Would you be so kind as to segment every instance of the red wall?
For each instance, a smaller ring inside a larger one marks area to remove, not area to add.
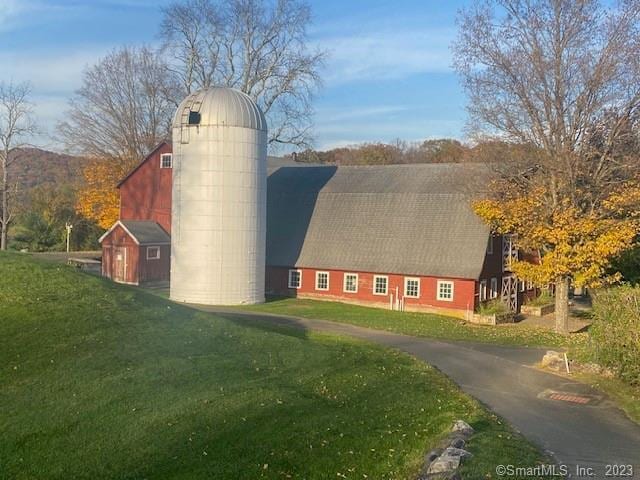
[[[119,224],[102,242],[102,275],[115,280],[114,276],[116,265],[115,259],[116,255],[116,250],[119,248],[126,250],[126,267],[124,280],[119,280],[128,283],[138,284],[139,260],[139,247],[124,230]]]
[[[121,281],[125,283],[136,284],[152,281],[169,280],[170,262],[170,245],[160,245],[160,259],[146,259],[146,245],[140,246],[129,236],[123,228],[118,225],[102,242],[102,275],[111,279]],[[125,258],[126,262],[125,279],[115,279],[116,267],[116,253],[118,249],[126,250]]]
[[[390,295],[377,295],[373,293],[373,277],[378,273],[320,269],[302,268],[302,286],[298,289],[288,289],[288,267],[268,267],[266,273],[266,291],[271,294],[312,298],[319,298],[385,307],[389,307]],[[431,277],[417,276],[420,280],[420,298],[414,298],[405,297],[405,309],[410,310],[440,311],[460,316],[468,309],[473,309],[475,302],[476,281],[467,279],[455,279],[444,277]],[[454,282],[454,295],[452,301],[437,300],[437,280],[448,280]],[[404,275],[386,274],[380,274],[388,276],[388,292],[393,294],[395,300],[396,286],[402,299],[404,295]],[[343,292],[344,273],[358,273],[358,293]],[[315,290],[315,275],[317,271],[329,271],[329,291]]]
[[[164,153],[171,153],[172,149],[170,143],[163,143],[153,152],[121,183],[119,187],[121,200],[120,209],[120,220],[153,220],[160,224],[169,234],[171,229],[171,208],[172,168],[160,169],[160,156]]]

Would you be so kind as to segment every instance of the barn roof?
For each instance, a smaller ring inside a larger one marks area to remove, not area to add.
[[[148,220],[119,220],[106,232],[99,238],[100,243],[118,226],[122,227],[132,238],[138,245],[157,245],[170,244],[170,236],[159,224],[154,221]]]
[[[327,167],[282,167],[271,173],[268,182],[267,233],[267,264],[273,266],[290,266],[477,279],[482,269],[490,230],[473,212],[470,206],[471,185],[484,174],[477,167],[451,164],[421,164],[414,165]]]

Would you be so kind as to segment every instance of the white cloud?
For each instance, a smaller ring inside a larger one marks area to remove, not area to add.
[[[449,46],[454,35],[453,28],[430,28],[405,30],[401,28],[389,29],[378,29],[374,27],[349,35],[340,35],[319,38],[314,45],[330,52],[325,73],[325,80],[329,86],[360,81],[373,81],[381,79],[385,80],[405,77],[413,74],[450,71],[452,60]]]

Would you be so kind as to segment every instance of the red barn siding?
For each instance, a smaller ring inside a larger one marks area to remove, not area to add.
[[[170,262],[170,245],[138,245],[124,229],[119,225],[102,241],[102,275],[120,283],[137,284],[154,281],[169,280]],[[160,259],[147,259],[147,247],[158,246],[160,250]],[[118,276],[117,257],[118,250],[122,253],[125,267],[123,276]]]
[[[154,220],[170,234],[171,228],[172,172],[172,168],[160,168],[160,156],[165,153],[172,153],[171,144],[163,143],[142,162],[129,176],[125,178],[119,186],[120,194],[120,220]]]
[[[139,247],[123,228],[118,225],[102,242],[102,275],[119,282],[125,283],[138,284],[139,262]],[[116,271],[117,270],[116,255],[119,249],[124,253],[124,276],[119,278]]]
[[[456,279],[444,277],[435,277],[364,272],[303,268],[299,268],[302,272],[302,286],[296,290],[288,288],[288,267],[267,267],[266,280],[267,292],[272,294],[308,298],[316,298],[389,308],[391,292],[395,300],[397,287],[399,295],[404,299],[406,310],[427,311],[434,311],[462,317],[467,309],[473,309],[475,304],[475,281],[471,279]],[[437,300],[437,280],[453,281],[454,287],[453,301]],[[404,297],[404,277],[420,278],[420,298]],[[358,291],[354,293],[343,292],[344,273],[358,273]],[[384,275],[388,277],[388,295],[373,294],[374,275]],[[329,273],[329,290],[315,290],[315,277],[317,271],[325,271]]]

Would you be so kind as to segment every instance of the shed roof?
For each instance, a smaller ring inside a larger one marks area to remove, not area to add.
[[[268,182],[267,233],[267,264],[273,266],[289,266],[478,279],[483,266],[489,233],[488,227],[475,215],[470,206],[472,178],[482,178],[482,172],[473,166],[456,164],[422,164],[415,165],[328,167],[283,167],[271,173]]]
[[[132,238],[138,245],[157,245],[170,244],[170,236],[159,224],[154,221],[148,220],[119,220],[106,232],[99,238],[100,244],[117,226],[121,226]]]

